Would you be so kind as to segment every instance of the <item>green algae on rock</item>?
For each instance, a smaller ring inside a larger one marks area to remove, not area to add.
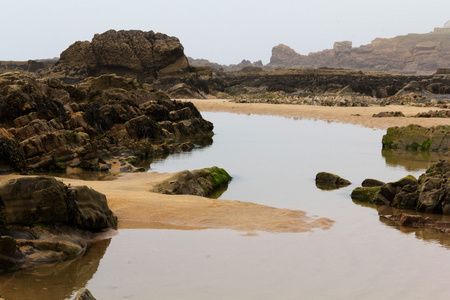
[[[400,149],[413,150],[432,151],[445,152],[450,150],[450,126],[446,125],[427,128],[417,125],[412,124],[405,127],[391,127],[387,129],[387,133],[382,138],[383,149]]]
[[[151,191],[153,192],[165,194],[183,194],[196,195],[206,197],[210,196],[217,190],[227,185],[231,180],[232,178],[224,169],[215,167],[189,171],[187,170],[177,173],[167,180],[162,182],[154,187]]]

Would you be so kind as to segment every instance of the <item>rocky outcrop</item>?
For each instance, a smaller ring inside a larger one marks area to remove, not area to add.
[[[429,110],[431,111],[419,113],[414,116],[414,117],[423,118],[450,118],[450,110],[434,110],[436,111]]]
[[[442,29],[426,34],[410,34],[389,39],[377,38],[370,44],[357,47],[352,47],[352,43],[348,41],[338,42],[334,44],[333,49],[325,50],[305,55],[299,54],[289,47],[281,44],[273,48],[270,63],[266,66],[271,69],[282,68],[314,68],[325,67],[355,69],[369,71],[376,71],[407,74],[431,74],[440,68],[450,68],[450,29]]]
[[[206,197],[213,195],[218,189],[228,185],[232,178],[224,169],[215,167],[191,171],[186,170],[178,173],[167,180],[155,186],[152,190],[152,192],[167,194],[181,194],[196,195]]]
[[[324,190],[331,190],[336,189],[347,186],[351,184],[351,182],[337,175],[331,173],[325,172],[319,172],[316,176],[315,180],[317,188]]]
[[[204,119],[192,103],[186,103],[171,101],[168,96],[149,85],[133,79],[110,75],[89,78],[76,86],[64,84],[56,79],[35,80],[19,73],[7,73],[0,76],[0,154],[0,165],[5,165],[15,171],[38,170],[65,171],[68,167],[96,171],[107,171],[112,167],[107,161],[114,155],[142,158],[153,157],[185,149],[190,144],[182,144],[190,139],[212,136],[213,125]]]
[[[447,161],[442,161],[433,165],[423,174],[417,179],[410,175],[395,182],[387,183],[379,187],[361,187],[357,188],[353,191],[351,196],[353,200],[373,203],[377,205],[383,205],[403,209],[410,209],[425,213],[450,214],[450,163]]]
[[[176,37],[170,37],[164,34],[151,31],[145,32],[137,30],[121,31],[110,30],[104,33],[95,35],[91,41],[76,42],[67,49],[61,53],[59,60],[51,71],[51,75],[69,80],[79,80],[91,76],[114,73],[119,75],[137,78],[154,78],[166,76],[181,75],[188,73],[189,69],[188,61],[184,53],[184,48]]]
[[[405,117],[405,116],[401,111],[397,111],[395,112],[382,112],[375,114],[373,114],[373,117],[380,117],[378,118],[385,117]]]
[[[428,151],[446,152],[450,150],[450,126],[439,126],[428,128],[417,125],[411,125],[404,127],[391,127],[387,129],[387,133],[382,138],[383,149],[404,149]]]
[[[84,253],[87,247],[86,240],[90,232],[96,232],[106,228],[117,228],[117,218],[108,207],[105,196],[85,186],[75,187],[67,186],[52,177],[42,176],[38,177],[26,177],[0,182],[0,258],[3,262],[0,266],[4,271],[8,271],[26,268],[31,268],[41,264],[52,263],[78,257]]]

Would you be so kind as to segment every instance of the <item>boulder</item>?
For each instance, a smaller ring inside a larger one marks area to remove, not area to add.
[[[398,111],[394,112],[381,112],[377,114],[373,114],[372,118],[373,117],[380,117],[378,118],[385,117],[405,117],[405,116],[401,111]]]
[[[347,186],[351,184],[351,182],[345,179],[344,179],[337,175],[331,173],[325,172],[319,172],[316,176],[315,180],[316,184],[317,187],[324,190],[331,190],[336,189]]]
[[[373,187],[358,187],[353,190],[351,194],[351,197],[353,201],[358,202],[366,202],[373,203],[375,198],[380,191],[381,187],[377,186]]]
[[[391,127],[387,129],[387,133],[382,138],[383,149],[402,149],[413,150],[432,151],[445,152],[450,150],[450,126],[445,125],[427,128],[417,125],[409,125],[405,127]]]
[[[0,183],[0,201],[2,212],[4,215],[4,225],[15,224],[30,226],[37,224],[64,224],[78,228],[93,231],[98,231],[105,228],[117,228],[117,219],[109,209],[104,195],[86,187],[68,187],[63,183],[52,177],[46,176],[37,176],[35,177],[24,177],[5,181]]]
[[[23,177],[6,181],[0,183],[0,267],[5,271],[14,271],[20,269],[33,268],[37,266],[77,258],[84,254],[87,248],[86,240],[92,232],[96,232],[108,228],[117,228],[117,218],[108,207],[105,196],[85,186],[77,187],[70,187],[52,177],[43,176]]]
[[[50,72],[51,75],[63,78],[67,80],[78,80],[92,76],[114,73],[119,75],[137,78],[154,78],[166,76],[180,75],[188,73],[189,66],[187,58],[184,54],[184,49],[178,39],[161,33],[147,32],[136,30],[120,31],[110,30],[101,34],[96,34],[91,41],[76,42],[67,49],[61,53],[60,58],[53,68]]]
[[[218,189],[228,185],[232,178],[224,169],[216,167],[208,168],[191,171],[186,170],[178,173],[167,180],[155,186],[151,191],[153,192],[165,194],[183,194],[196,195],[206,197],[210,196]]]
[[[365,179],[362,183],[362,187],[378,187],[384,185],[385,183],[381,181],[374,179]]]

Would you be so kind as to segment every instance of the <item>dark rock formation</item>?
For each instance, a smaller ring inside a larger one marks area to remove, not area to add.
[[[136,78],[155,78],[165,76],[182,75],[188,73],[189,69],[188,61],[184,53],[184,49],[178,39],[161,33],[154,33],[153,31],[145,32],[137,30],[121,31],[110,30],[104,33],[95,35],[91,41],[76,42],[67,49],[61,53],[59,60],[51,71],[52,76],[55,76],[69,80],[77,80],[85,78],[89,76],[96,76],[113,73],[124,76],[128,76]]]
[[[401,111],[398,111],[394,112],[381,112],[377,114],[373,114],[373,117],[405,117],[405,116]]]
[[[404,127],[391,127],[387,129],[387,133],[382,138],[383,149],[405,149],[420,150],[446,152],[450,150],[450,126],[439,126],[428,128],[417,125],[411,125]]]
[[[447,161],[442,161],[433,165],[423,174],[417,179],[410,175],[398,181],[385,184],[380,187],[366,187],[356,188],[352,193],[352,198],[356,201],[367,201],[379,205],[383,205],[390,206],[402,209],[410,209],[426,213],[450,214],[450,163]]]
[[[431,111],[420,113],[419,113],[413,117],[424,118],[450,118],[450,110],[437,110],[433,111],[429,110]]]
[[[89,233],[98,231],[107,228],[117,228],[117,219],[108,207],[105,196],[85,186],[77,187],[67,186],[52,177],[43,176],[39,177],[26,177],[0,182],[0,259],[3,263],[0,266],[4,271],[8,271],[27,268],[32,268],[42,264],[52,263],[78,257],[85,252],[87,245],[85,240]]]
[[[207,197],[211,196],[216,190],[224,186],[228,185],[232,178],[224,169],[215,167],[191,171],[186,170],[178,173],[169,179],[155,186],[152,190],[154,192],[166,194],[186,194]]]
[[[322,67],[341,68],[409,74],[431,74],[440,68],[450,68],[450,29],[442,29],[426,34],[410,34],[389,39],[376,38],[371,44],[356,47],[352,47],[352,43],[348,41],[338,42],[334,43],[333,49],[302,55],[297,53],[288,46],[280,44],[272,49],[272,56],[267,68],[317,68]]]
[[[87,289],[81,289],[77,294],[74,300],[96,300],[89,290]]]
[[[399,226],[417,228],[429,228],[437,230],[444,233],[450,233],[450,222],[446,221],[437,221],[430,218],[419,215],[415,215],[404,213],[401,213],[393,215],[381,215],[380,217],[388,220],[393,222]]]
[[[69,167],[77,167],[91,171],[109,170],[107,160],[113,155],[123,155],[141,158],[152,157],[181,150],[180,143],[195,138],[212,136],[213,125],[202,118],[200,113],[192,104],[172,101],[162,92],[147,84],[143,84],[135,79],[125,78],[114,75],[105,75],[94,78],[89,78],[77,86],[67,85],[55,79],[36,80],[17,73],[7,73],[0,76],[0,165],[6,165],[15,171],[34,170],[45,170],[64,171]]]
[[[362,183],[362,187],[376,187],[384,185],[385,183],[381,181],[374,179],[365,179]]]
[[[331,190],[336,189],[347,186],[351,184],[351,182],[345,179],[344,179],[337,175],[326,172],[319,172],[316,176],[315,180],[316,184],[317,187],[323,190]]]

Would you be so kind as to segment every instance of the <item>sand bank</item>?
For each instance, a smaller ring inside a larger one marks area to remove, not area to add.
[[[109,181],[85,181],[72,179],[58,178],[66,184],[76,185],[86,185],[106,195],[110,209],[119,217],[119,228],[152,228],[193,230],[198,229],[214,228],[239,230],[251,234],[256,231],[277,232],[307,232],[316,228],[329,229],[335,221],[325,218],[309,217],[305,212],[297,210],[281,209],[247,202],[224,200],[219,200],[187,195],[164,195],[148,192],[154,185],[172,176],[172,174],[151,172],[149,173],[134,173],[121,175],[117,180]],[[18,177],[18,175],[5,175],[0,177],[0,181]]]
[[[278,104],[248,103],[236,103],[221,99],[206,99],[208,100],[189,99],[201,111],[242,113],[247,114],[274,115],[288,117],[310,119],[359,125],[369,128],[384,129],[395,126],[406,126],[410,124],[417,124],[426,127],[441,125],[450,125],[450,119],[446,118],[411,118],[419,112],[427,112],[431,110],[438,110],[438,108],[430,107],[415,107],[409,106],[391,105],[383,107],[376,106],[364,107],[334,107],[320,106],[300,105]],[[396,117],[374,118],[373,115],[382,112],[388,112],[390,111],[401,111],[406,117]]]

